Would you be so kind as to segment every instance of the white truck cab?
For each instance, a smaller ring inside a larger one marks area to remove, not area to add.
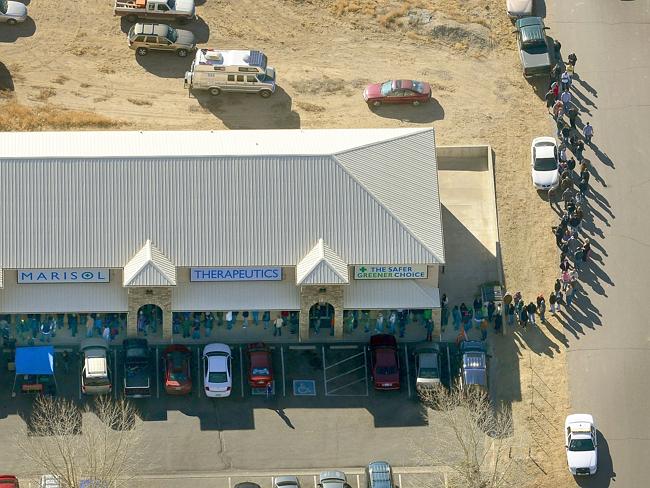
[[[567,460],[570,472],[576,476],[583,476],[594,475],[597,470],[597,440],[595,423],[591,414],[572,414],[567,417],[565,423],[565,446],[567,454]]]
[[[184,85],[187,90],[207,90],[212,96],[217,96],[224,92],[241,92],[256,93],[266,99],[274,93],[276,88],[276,73],[274,68],[267,66],[267,57],[263,52],[254,50],[230,50],[198,49],[190,70],[185,73]]]

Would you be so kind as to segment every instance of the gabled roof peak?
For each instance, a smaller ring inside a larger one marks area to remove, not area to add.
[[[127,287],[142,286],[176,286],[176,268],[172,262],[156,247],[147,239],[144,245],[128,263],[124,266],[123,286]]]

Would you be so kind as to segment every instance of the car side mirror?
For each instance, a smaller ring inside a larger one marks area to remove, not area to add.
[[[511,32],[513,33],[514,34],[515,34],[519,31],[515,30]]]
[[[545,25],[544,30],[547,30],[551,28],[546,26]]]
[[[351,486],[349,484],[345,483],[344,486],[344,488],[351,488]]]

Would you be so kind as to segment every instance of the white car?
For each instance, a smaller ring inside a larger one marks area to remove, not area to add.
[[[508,16],[513,19],[532,16],[533,4],[533,0],[506,0],[506,5]]]
[[[539,137],[532,140],[531,151],[531,165],[532,181],[535,188],[539,190],[547,190],[557,187],[559,183],[558,152],[557,144],[555,138],[551,137]]]
[[[572,474],[576,476],[594,475],[597,470],[597,438],[596,429],[592,415],[588,414],[572,414],[567,417],[565,423],[565,444],[569,469]]]
[[[0,22],[4,22],[10,25],[23,22],[27,19],[27,7],[22,3],[14,1],[0,0]]]
[[[221,343],[214,343],[206,345],[203,351],[204,388],[206,396],[211,397],[226,397],[230,396],[232,388],[232,354],[229,346]]]

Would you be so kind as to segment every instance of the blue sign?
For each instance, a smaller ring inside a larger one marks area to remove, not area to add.
[[[108,269],[83,268],[81,269],[18,269],[18,283],[25,284],[41,284],[64,283],[108,283],[110,280],[110,274]]]
[[[190,273],[190,281],[195,282],[212,282],[235,281],[278,281],[282,280],[282,267],[276,267],[208,267],[206,268],[191,268]]]
[[[293,392],[294,396],[316,396],[316,386],[314,380],[293,380]]]

